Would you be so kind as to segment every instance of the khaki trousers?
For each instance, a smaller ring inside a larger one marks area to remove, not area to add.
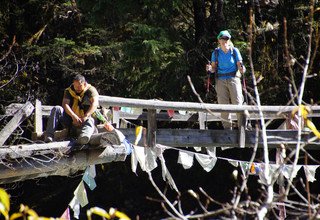
[[[218,102],[220,104],[231,104],[242,105],[244,100],[242,92],[242,88],[241,81],[240,77],[236,76],[229,79],[216,79],[215,89],[217,94]],[[230,113],[222,112],[221,114],[222,122],[224,129],[230,129],[232,128],[232,124],[230,116]],[[241,114],[237,114],[238,126],[239,127],[240,127],[242,119]]]

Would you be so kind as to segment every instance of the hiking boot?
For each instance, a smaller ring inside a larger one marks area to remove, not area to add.
[[[53,142],[53,138],[49,136],[45,137],[45,140],[43,140],[47,143]]]

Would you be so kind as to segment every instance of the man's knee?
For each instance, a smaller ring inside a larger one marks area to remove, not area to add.
[[[63,109],[61,106],[54,106],[51,111],[51,115],[62,115],[64,110]]]

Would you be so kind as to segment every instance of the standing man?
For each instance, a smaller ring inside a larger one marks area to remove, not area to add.
[[[77,138],[77,142],[82,145],[88,143],[91,137],[95,130],[95,123],[94,119],[92,115],[97,108],[99,103],[98,100],[99,95],[95,87],[87,83],[85,77],[77,73],[73,79],[72,85],[65,90],[62,102],[62,106],[56,106],[52,109],[47,125],[46,135],[45,142],[52,142],[54,138],[54,132],[59,129],[64,128],[69,129],[69,134],[75,132]]]
[[[217,37],[218,41],[220,47],[216,48],[212,53],[211,59],[211,63],[206,66],[206,70],[215,73],[215,89],[217,94],[218,104],[233,104],[242,105],[244,100],[242,92],[241,75],[245,72],[245,68],[242,64],[242,57],[238,49],[234,47],[230,41],[231,37],[230,33],[227,30],[221,31]],[[229,113],[223,112],[221,114],[222,122],[224,129],[232,129],[232,125]],[[241,124],[241,115],[237,113],[238,124],[238,128]]]

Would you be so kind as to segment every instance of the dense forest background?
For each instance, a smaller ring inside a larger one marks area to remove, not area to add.
[[[186,75],[190,75],[199,93],[203,95],[206,91],[203,85],[206,77],[205,66],[211,56],[211,52],[217,45],[216,35],[223,29],[231,31],[233,44],[239,48],[244,58],[244,62],[249,68],[247,51],[248,43],[249,10],[253,9],[255,19],[252,45],[254,69],[256,77],[261,79],[259,89],[263,104],[285,104],[289,98],[289,81],[291,76],[288,70],[284,47],[284,18],[286,18],[288,48],[293,62],[294,77],[296,84],[300,81],[307,51],[309,30],[308,16],[310,11],[309,2],[288,0],[256,1],[231,0],[157,1],[88,1],[84,0],[74,1],[57,0],[53,1],[17,1],[3,1],[0,7],[1,67],[0,96],[1,104],[6,105],[13,102],[33,101],[37,98],[47,105],[60,104],[63,89],[70,84],[70,75],[78,72],[84,74],[92,84],[96,86],[101,94],[115,96],[141,98],[160,98],[165,100],[188,101],[197,100],[188,84]],[[319,10],[315,10],[313,40],[313,58],[310,62],[310,73],[319,73],[319,65],[317,52],[319,37],[318,30]],[[317,103],[319,99],[316,92],[319,81],[319,75],[308,80],[305,101]],[[246,74],[250,92],[250,68]]]
[[[309,65],[307,81],[303,100],[307,103],[318,104],[320,100],[319,91],[319,33],[320,5],[319,1],[291,0],[174,0],[170,1],[158,0],[117,0],[3,0],[0,6],[0,100],[1,109],[13,102],[23,103],[39,99],[43,104],[50,105],[60,104],[64,88],[71,84],[71,76],[76,73],[82,73],[98,90],[101,95],[150,99],[156,98],[171,101],[198,101],[188,84],[187,75],[190,76],[196,89],[203,98],[206,93],[204,83],[206,78],[205,65],[211,57],[211,52],[217,45],[216,35],[222,30],[226,29],[230,31],[234,45],[240,49],[247,69],[245,76],[248,91],[253,94],[253,86],[251,80],[251,72],[257,77],[262,105],[286,105],[292,97],[292,89],[301,82],[303,67]],[[110,164],[103,166],[97,180],[99,187],[109,188],[102,194],[92,192],[91,199],[104,207],[117,206],[132,216],[140,215],[142,219],[159,219],[160,204],[145,206],[145,195],[153,195],[153,191],[141,183],[148,180],[144,173],[137,176],[131,173],[129,162],[125,164]],[[50,178],[21,183],[11,186],[12,200],[17,207],[20,202],[28,203],[42,214],[58,216],[70,201],[74,189],[80,180],[78,176],[67,178]],[[196,168],[191,171],[177,170],[176,179],[190,179],[184,184],[183,190],[198,184],[217,184],[214,179],[223,178],[231,182],[228,167],[217,164],[217,170],[208,175]],[[231,185],[219,183],[210,193],[227,192]],[[312,55],[310,60],[306,60],[309,33],[312,33]],[[250,9],[254,16],[252,34],[252,45],[249,45],[249,37]],[[249,67],[248,46],[252,52],[253,69]],[[222,202],[229,201],[228,196],[219,195]],[[209,102],[216,102],[214,95],[204,101]],[[119,193],[112,196],[113,200],[107,200],[107,196],[115,192]],[[42,192],[41,197],[34,192],[35,187]],[[33,131],[32,125],[28,124],[26,128]],[[137,191],[126,191],[133,188]]]

